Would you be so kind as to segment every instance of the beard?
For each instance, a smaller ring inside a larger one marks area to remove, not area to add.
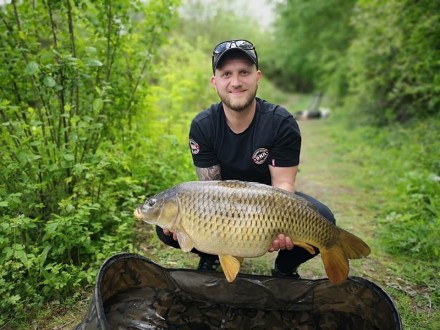
[[[251,105],[255,98],[257,93],[258,87],[258,85],[255,89],[255,91],[251,92],[242,99],[239,99],[239,100],[231,98],[229,94],[227,93],[223,95],[219,94],[220,100],[221,98],[222,103],[232,110],[238,112],[240,112],[246,109]]]

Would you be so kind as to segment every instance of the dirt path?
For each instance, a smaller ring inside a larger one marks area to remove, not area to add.
[[[302,137],[302,148],[300,169],[297,179],[297,190],[304,192],[316,198],[328,206],[335,215],[338,225],[364,239],[372,248],[372,254],[366,259],[351,261],[350,275],[362,276],[375,282],[383,282],[377,275],[378,268],[382,268],[379,273],[384,274],[384,266],[379,264],[374,249],[371,245],[374,232],[374,212],[365,206],[366,199],[371,197],[349,185],[349,178],[355,175],[357,170],[356,165],[342,162],[335,152],[335,145],[327,131],[328,121],[324,120],[299,121]],[[306,278],[313,278],[318,275],[325,276],[320,258],[318,257],[303,265],[301,274]]]

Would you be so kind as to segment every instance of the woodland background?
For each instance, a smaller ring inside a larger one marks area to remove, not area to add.
[[[285,103],[289,95],[324,93],[323,103],[332,109],[331,120],[339,151],[359,165],[358,181],[361,187],[381,196],[382,204],[378,205],[377,236],[385,249],[405,265],[396,270],[427,291],[433,314],[438,316],[440,303],[440,132],[440,3],[432,0],[308,0],[276,1],[276,22],[268,28],[261,27],[251,12],[231,1],[125,0],[47,0],[43,1],[14,1],[0,6],[0,293],[0,328],[22,328],[43,313],[56,313],[56,308],[67,308],[80,299],[85,287],[93,285],[97,271],[104,260],[116,253],[135,250],[133,208],[147,197],[180,182],[196,179],[187,143],[189,124],[195,114],[218,100],[209,83],[212,47],[223,39],[249,39],[256,45],[265,79],[258,95],[274,103]],[[404,324],[410,327],[424,322],[421,315],[403,314]],[[407,305],[406,297],[400,297],[399,305]],[[301,110],[304,104],[299,104],[290,111]]]

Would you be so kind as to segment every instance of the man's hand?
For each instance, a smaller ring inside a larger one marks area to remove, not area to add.
[[[163,229],[163,233],[168,236],[172,235],[174,240],[177,241],[177,235],[176,233],[171,231],[167,229]]]
[[[287,237],[283,234],[278,234],[277,238],[275,238],[268,250],[270,252],[278,251],[279,250],[283,250],[287,249],[288,250],[292,250],[294,246],[294,245],[290,237]]]

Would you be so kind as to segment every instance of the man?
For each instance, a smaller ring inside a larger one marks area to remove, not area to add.
[[[256,97],[258,87],[262,74],[258,67],[258,57],[254,46],[247,40],[233,40],[220,43],[214,49],[212,57],[213,76],[211,78],[211,83],[222,101],[213,105],[196,116],[192,122],[189,135],[189,142],[195,167],[199,180],[237,180],[259,182],[294,192],[313,203],[328,220],[335,223],[334,215],[326,206],[309,196],[295,191],[295,179],[297,174],[300,155],[301,137],[297,122],[287,110],[277,105],[271,104]],[[291,239],[280,232],[269,248],[269,252],[279,251],[272,274],[278,276],[288,276],[294,278],[299,278],[297,271],[299,265],[315,256],[319,251],[315,248],[317,253],[313,255],[302,248],[293,244]],[[219,266],[218,257],[192,250],[200,255],[199,270],[214,270]],[[174,233],[157,228],[158,237],[167,244],[175,247],[179,247]]]

